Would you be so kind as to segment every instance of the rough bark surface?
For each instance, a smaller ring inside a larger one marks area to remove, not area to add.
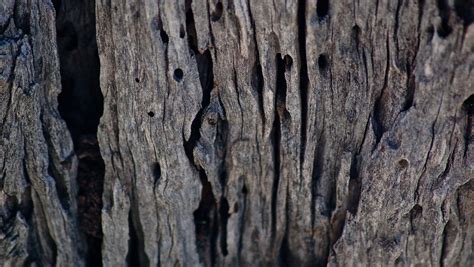
[[[413,265],[470,266],[474,264],[474,40],[474,4],[468,0],[418,0],[334,1],[324,0],[274,1],[242,0],[226,1],[102,0],[90,1],[56,1],[59,50],[64,93],[59,97],[61,114],[68,126],[60,119],[56,103],[61,86],[56,42],[54,6],[47,0],[8,0],[0,5],[0,137],[0,261],[13,266],[34,262],[39,265],[98,264],[106,266],[237,266],[296,266]],[[100,94],[97,82],[97,52],[100,59]],[[95,135],[101,149],[98,157]],[[76,160],[72,139],[80,159]],[[79,231],[86,230],[85,240]]]
[[[57,99],[61,89],[59,66],[56,42],[55,9],[50,1],[34,0],[4,0],[0,5],[0,186],[0,262],[2,266],[21,266],[35,263],[40,266],[65,266],[72,262],[79,266],[83,263],[80,238],[78,234],[76,216],[76,187],[77,161],[70,135],[57,110]]]

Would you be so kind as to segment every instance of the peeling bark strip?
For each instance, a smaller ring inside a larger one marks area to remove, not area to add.
[[[171,266],[416,265],[471,266],[474,235],[474,102],[473,98],[474,38],[472,1],[420,0],[337,1],[321,0],[276,1],[183,0],[177,1],[153,0],[95,1],[47,0],[3,0],[0,5],[0,266],[40,265]]]

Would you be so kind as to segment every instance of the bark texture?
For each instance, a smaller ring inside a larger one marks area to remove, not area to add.
[[[82,265],[81,244],[76,221],[76,187],[77,160],[70,135],[57,110],[57,99],[61,89],[59,66],[56,42],[55,9],[50,1],[34,0],[29,1],[15,0],[4,0],[0,5],[0,186],[0,262],[2,266],[20,266],[34,264],[41,266],[65,266],[72,262],[79,266]]]
[[[58,43],[64,92],[59,98],[61,115],[67,122],[69,132],[57,111],[57,98],[61,87],[56,43],[54,7],[48,0],[7,0],[0,5],[0,119],[0,262],[15,266],[33,262],[40,265],[95,264],[99,262],[106,266],[262,266],[324,266],[391,265],[466,266],[474,265],[474,26],[474,4],[468,0],[419,0],[335,1],[323,0],[276,1],[238,0],[231,1],[97,0],[93,2],[54,1],[58,14]],[[100,59],[100,95],[97,82],[97,53]],[[95,140],[96,130],[101,153],[99,158]],[[80,159],[76,160],[72,139]],[[92,250],[102,246],[100,255]]]

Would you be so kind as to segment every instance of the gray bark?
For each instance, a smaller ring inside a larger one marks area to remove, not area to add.
[[[0,262],[2,266],[19,266],[31,264],[64,266],[72,262],[82,266],[81,249],[76,220],[76,189],[77,159],[74,153],[71,137],[57,110],[57,98],[61,88],[58,57],[56,45],[55,11],[51,2],[38,0],[29,1],[7,0],[0,4],[0,167]]]
[[[333,266],[386,265],[470,266],[474,264],[474,74],[474,5],[472,1],[418,0],[337,1],[319,0],[279,1],[200,1],[98,0],[94,2],[56,1],[58,42],[56,36],[54,7],[48,0],[8,0],[0,5],[0,175],[0,263],[14,266],[26,264],[51,265],[158,266],[258,266],[329,265]],[[100,89],[99,93],[97,53],[100,60]],[[64,92],[57,102],[62,83]]]

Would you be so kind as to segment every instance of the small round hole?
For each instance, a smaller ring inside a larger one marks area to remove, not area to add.
[[[151,111],[147,113],[149,117],[154,117],[155,116],[154,112]]]
[[[408,167],[409,163],[406,159],[400,159],[398,162],[398,163],[401,168],[405,168]]]
[[[181,82],[183,78],[184,74],[182,70],[180,68],[176,68],[178,69],[175,69],[173,77],[177,82]]]
[[[135,78],[135,82],[138,83],[140,82],[140,79],[139,78]]]
[[[215,7],[215,10],[212,12],[211,17],[211,21],[215,22],[219,20],[221,18],[223,11],[223,6],[221,2],[218,2]]]

